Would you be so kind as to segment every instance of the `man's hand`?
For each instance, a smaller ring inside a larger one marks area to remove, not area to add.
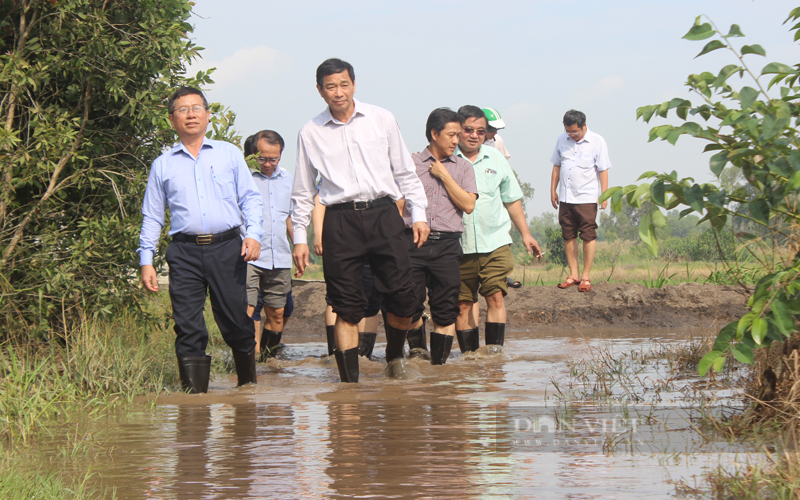
[[[529,255],[534,255],[537,259],[541,259],[543,254],[540,247],[538,243],[530,234],[522,236],[522,242],[526,249]]]
[[[429,172],[435,177],[439,179],[442,179],[450,175],[446,168],[439,160],[435,159],[431,164],[429,168]]]
[[[419,222],[413,223],[412,227],[414,238],[414,243],[417,243],[418,248],[424,244],[428,237],[430,233],[430,229],[426,222]]]
[[[149,291],[154,292],[158,292],[159,286],[157,280],[157,273],[152,265],[142,265],[141,268],[141,280],[145,288]]]
[[[607,199],[600,205],[600,209],[604,210],[605,209],[607,208],[608,204],[608,199]]]
[[[295,277],[299,278],[303,276],[305,269],[310,265],[309,258],[309,248],[307,244],[295,244],[292,254],[296,269]]]
[[[316,255],[321,256],[322,256],[323,249],[322,245],[321,234],[318,238],[315,233],[314,244],[314,251]]]
[[[556,209],[558,209],[558,193],[555,191],[551,191],[551,200],[552,206]]]
[[[259,258],[260,254],[260,250],[261,246],[259,242],[254,239],[250,238],[245,238],[242,245],[241,256],[243,256],[246,262],[255,261]]]

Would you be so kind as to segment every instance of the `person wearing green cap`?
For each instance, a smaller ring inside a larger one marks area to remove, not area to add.
[[[503,138],[498,133],[499,130],[505,128],[505,124],[500,114],[496,109],[487,107],[482,109],[487,120],[486,137],[485,135],[484,145],[495,148],[502,153],[506,160],[510,160],[511,156],[505,146]]]

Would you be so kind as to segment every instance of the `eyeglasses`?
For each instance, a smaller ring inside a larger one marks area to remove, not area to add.
[[[265,164],[269,163],[272,164],[276,164],[280,161],[280,157],[269,158],[267,157],[257,157],[256,160],[259,164]]]
[[[479,136],[484,136],[486,133],[486,129],[476,129],[472,127],[465,127],[467,126],[463,127],[463,131],[468,135],[473,135],[471,134],[475,133]]]
[[[175,109],[175,113],[183,115],[188,114],[189,110],[196,114],[198,114],[207,109],[205,106],[200,105],[196,105],[191,107],[182,107]]]
[[[570,131],[566,129],[565,128],[565,132],[568,136],[572,137],[581,135],[582,129],[580,129],[576,131]]]

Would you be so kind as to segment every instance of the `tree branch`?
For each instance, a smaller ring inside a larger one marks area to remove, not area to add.
[[[83,121],[79,130],[69,150],[62,156],[52,174],[48,188],[44,194],[32,209],[25,216],[15,231],[11,241],[3,253],[2,260],[0,260],[0,270],[5,269],[8,261],[22,237],[27,226],[30,222],[38,207],[45,203],[57,190],[59,176],[69,160],[78,148],[82,140],[89,118],[89,97],[90,87],[88,84],[84,97],[84,110]]]

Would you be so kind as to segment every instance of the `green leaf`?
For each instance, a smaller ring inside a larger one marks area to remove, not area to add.
[[[702,190],[699,185],[695,184],[691,186],[683,188],[683,196],[687,204],[695,211],[701,214],[703,213],[703,194]]]
[[[774,319],[773,322],[778,329],[784,336],[788,337],[796,330],[796,326],[792,316],[789,312],[785,304],[780,300],[775,299],[772,304],[772,309],[771,313]]]
[[[715,34],[716,32],[709,23],[704,23],[702,24],[696,24],[681,38],[693,41],[702,40],[709,38]]]
[[[650,214],[652,221],[652,225],[655,227],[662,227],[666,226],[667,222],[666,218],[660,210],[653,204],[653,209]]]
[[[751,326],[751,335],[756,344],[761,345],[763,344],[763,341],[766,336],[768,328],[767,320],[761,317],[758,317],[753,319]]]
[[[761,75],[770,74],[791,74],[796,72],[793,68],[785,64],[781,63],[774,62],[769,64],[762,69]]]
[[[705,45],[701,52],[696,55],[695,58],[699,57],[703,55],[718,49],[727,47],[725,44],[718,40],[712,40]]]
[[[750,87],[744,86],[739,92],[739,97],[741,104],[742,110],[748,110],[755,101],[758,95],[758,91]]]
[[[698,365],[698,371],[700,376],[704,376],[716,361],[718,359],[724,354],[718,351],[711,351],[703,357],[700,361]]]
[[[752,365],[754,361],[753,351],[747,346],[741,343],[730,346],[730,349],[736,359],[741,362]]]
[[[751,45],[744,45],[741,50],[742,56],[749,54],[755,54],[763,56],[766,56],[766,52],[761,46],[757,44]]]
[[[800,188],[800,170],[793,173],[789,179],[785,188],[786,193],[794,191]]]
[[[638,177],[637,182],[645,178],[648,178],[657,176],[659,174],[655,171],[648,171],[639,176],[639,179]]]
[[[651,242],[650,237],[649,225],[650,225],[649,215],[646,215],[641,218],[639,225],[639,234],[640,238],[646,245],[650,246]]]
[[[726,83],[727,79],[735,73],[743,69],[739,66],[735,65],[731,64],[733,65],[728,65],[721,69],[717,77],[711,86],[716,87],[723,87]]]
[[[650,183],[644,183],[639,186],[638,186],[631,199],[633,201],[639,200],[644,194],[649,192],[650,187]]]
[[[758,198],[748,203],[748,209],[751,217],[765,225],[769,225],[769,215],[770,211],[768,203],[762,198]]]
[[[740,27],[736,24],[732,24],[729,31],[727,35],[725,35],[725,38],[730,37],[744,37],[745,35],[741,32]]]
[[[602,194],[599,199],[598,203],[601,203],[607,199],[611,197],[616,193],[622,190],[622,187],[618,186],[614,186],[614,187],[609,188],[604,192]]]
[[[710,168],[713,173],[718,177],[720,176],[724,168],[727,163],[728,151],[723,151],[719,153],[714,155],[710,159]]]
[[[663,180],[658,180],[651,184],[650,192],[651,200],[657,205],[661,206],[665,206],[665,186]]]

